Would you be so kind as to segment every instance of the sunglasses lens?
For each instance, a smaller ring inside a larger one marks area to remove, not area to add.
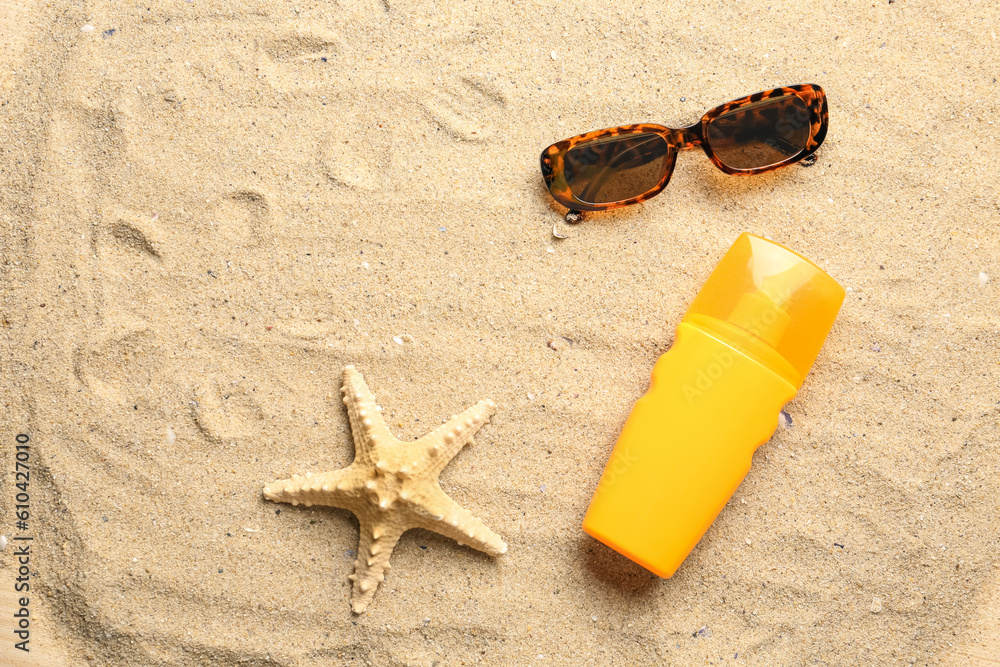
[[[567,184],[574,195],[583,202],[598,204],[628,200],[653,190],[661,181],[668,166],[669,145],[662,136],[651,133],[637,133],[606,137],[573,147],[564,156],[564,173]]]
[[[707,139],[712,151],[729,168],[745,170],[764,168],[778,164],[803,151],[810,137],[810,112],[805,102],[796,95],[765,100],[749,106],[739,108],[715,118],[708,124]]]

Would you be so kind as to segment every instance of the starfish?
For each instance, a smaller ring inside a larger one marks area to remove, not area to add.
[[[361,613],[367,608],[390,566],[388,560],[399,538],[407,529],[419,527],[442,534],[493,556],[506,553],[507,544],[480,520],[445,494],[438,482],[440,472],[490,418],[495,411],[494,402],[487,400],[479,402],[416,441],[405,442],[393,437],[376,407],[375,399],[360,373],[351,365],[343,370],[343,401],[347,408],[355,445],[355,459],[349,467],[317,474],[308,473],[268,484],[262,490],[268,500],[308,506],[319,505],[348,509],[357,516],[360,528],[360,540],[354,572],[348,578],[353,582],[352,607],[354,613]]]

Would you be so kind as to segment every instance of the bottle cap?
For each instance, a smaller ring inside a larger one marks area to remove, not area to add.
[[[683,320],[700,326],[769,367],[790,382],[796,389],[800,387],[828,335],[845,295],[845,290],[824,271],[802,256],[778,244],[758,236],[744,233],[737,240],[714,270],[685,315]]]

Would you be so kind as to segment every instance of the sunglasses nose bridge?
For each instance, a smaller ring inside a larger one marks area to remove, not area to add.
[[[701,122],[681,129],[671,129],[670,142],[679,150],[690,149],[702,145],[703,141],[703,136]]]

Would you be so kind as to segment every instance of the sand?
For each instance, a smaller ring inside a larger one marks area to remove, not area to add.
[[[447,3],[279,1],[134,3],[100,0],[82,3],[4,2],[0,83],[0,223],[2,227],[2,531],[14,536],[14,435],[30,434],[34,612],[51,639],[35,648],[76,665],[281,665],[934,664],[955,652],[983,613],[984,594],[1000,579],[998,478],[1000,243],[997,180],[999,13],[995,2],[907,1],[818,5],[784,0],[702,3]],[[746,481],[675,577],[662,581],[583,534],[579,524],[615,438],[686,307],[723,253],[743,230],[765,235],[811,257],[849,290],[839,317],[801,392],[786,408],[794,421],[758,450]],[[358,523],[347,511],[274,505],[262,499],[262,483],[294,473],[340,467],[352,460],[351,435],[338,393],[341,368],[351,362],[364,374],[398,437],[414,438],[479,399],[495,400],[497,414],[443,472],[441,487],[510,543],[509,553],[496,559],[419,529],[402,536],[391,571],[367,613],[354,617],[347,601]],[[547,144],[577,133],[632,122],[692,123],[712,106],[755,91],[801,82],[819,83],[830,96],[830,131],[817,162],[751,178],[727,177],[695,150],[681,155],[669,189],[645,204],[566,225],[541,182],[537,155]],[[0,554],[5,590],[13,584],[10,547]]]

